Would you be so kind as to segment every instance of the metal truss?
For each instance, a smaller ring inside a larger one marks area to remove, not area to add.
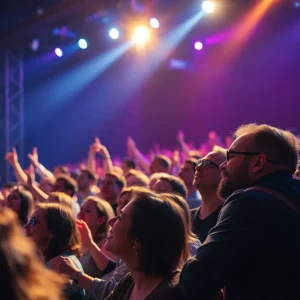
[[[24,78],[23,61],[21,53],[17,51],[6,50],[5,53],[5,101],[4,105],[5,109],[5,152],[11,151],[14,146],[17,150],[20,163],[23,164],[24,156]],[[6,167],[5,178],[7,182],[13,178],[11,168],[7,163]]]

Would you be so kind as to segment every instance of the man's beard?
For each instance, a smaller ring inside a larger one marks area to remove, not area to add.
[[[242,189],[248,188],[249,187],[250,177],[247,168],[248,167],[246,162],[244,161],[236,174],[230,174],[226,171],[222,172],[226,177],[225,179],[221,180],[221,181],[218,188],[217,195],[221,198],[225,200],[232,194],[236,191]]]

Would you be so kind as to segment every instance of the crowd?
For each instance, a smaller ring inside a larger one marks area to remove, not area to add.
[[[127,140],[128,157],[120,161],[112,158],[107,148],[96,138],[90,147],[85,164],[76,169],[69,166],[57,166],[52,172],[40,163],[36,147],[28,156],[31,163],[28,170],[19,164],[16,148],[6,154],[5,159],[12,167],[17,181],[6,183],[0,189],[0,273],[1,299],[14,300],[86,299],[99,300],[145,300],[192,299],[206,300],[298,299],[298,278],[296,274],[300,268],[300,241],[297,237],[300,229],[300,187],[299,136],[297,130],[283,130],[267,125],[248,124],[239,127],[232,136],[226,136],[224,143],[214,130],[208,134],[208,140],[197,148],[186,142],[183,132],[178,133],[177,138],[181,151],[162,149],[157,145],[147,154],[141,153],[132,137]]]

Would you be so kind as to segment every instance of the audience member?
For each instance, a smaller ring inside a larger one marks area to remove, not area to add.
[[[297,273],[300,267],[300,240],[297,238],[300,226],[300,201],[300,181],[292,178],[298,164],[298,141],[291,133],[266,125],[249,124],[240,127],[235,134],[235,139],[227,153],[227,161],[221,164],[222,178],[219,188],[220,197],[226,199],[221,211],[216,225],[211,231],[205,242],[198,250],[195,258],[187,262],[182,271],[180,283],[181,290],[186,299],[210,299],[216,294],[218,290],[225,286],[225,296],[227,300],[242,299],[298,299],[299,295]],[[280,236],[284,242],[279,242]]]

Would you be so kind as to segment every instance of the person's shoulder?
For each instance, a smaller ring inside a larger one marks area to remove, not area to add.
[[[184,299],[181,294],[179,288],[179,281],[180,273],[179,271],[175,271],[170,275],[169,276],[160,287],[159,291],[153,299],[154,300],[182,300]]]
[[[225,200],[225,204],[227,204],[231,202],[242,200],[250,200],[257,199],[261,196],[260,195],[256,190],[244,189],[240,189],[234,192]]]

